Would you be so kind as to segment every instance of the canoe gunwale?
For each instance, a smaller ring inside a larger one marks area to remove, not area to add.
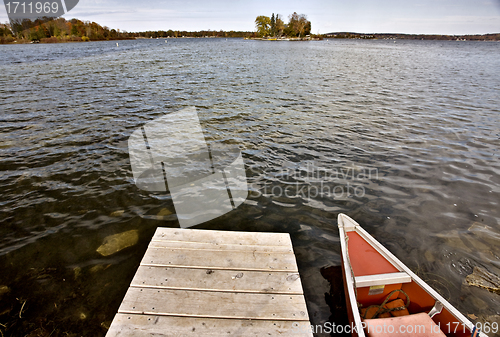
[[[339,222],[339,231],[341,247],[341,251],[343,267],[343,272],[344,276],[345,284],[347,288],[347,296],[346,300],[348,300],[350,305],[352,317],[355,323],[356,329],[357,334],[352,332],[350,333],[354,336],[365,337],[363,326],[357,304],[356,295],[354,288],[354,281],[348,258],[347,249],[347,243],[345,239],[346,235],[343,227],[340,227],[340,220]]]

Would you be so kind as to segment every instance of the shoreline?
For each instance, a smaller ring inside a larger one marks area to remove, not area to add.
[[[244,38],[246,40],[251,40],[270,41],[319,41],[324,39],[325,38],[321,36],[319,37],[315,37],[295,38],[287,38],[289,37],[281,38],[256,38],[252,37]]]
[[[181,36],[175,37],[171,36],[150,38],[140,36],[138,37],[121,37],[93,40],[87,39],[83,39],[79,37],[62,38],[53,37],[35,41],[24,39],[0,42],[0,45],[36,44],[80,43],[85,42],[113,41],[130,40],[185,39],[238,39],[262,41],[318,41],[331,39],[340,40],[384,40],[433,41],[455,41],[462,42],[466,41],[479,42],[500,42],[500,34],[455,36],[439,35],[429,35],[424,38],[420,35],[388,34],[377,34],[367,35],[352,33],[349,35],[338,33],[330,33],[313,37],[299,38],[270,38],[248,37],[230,37],[208,36]]]
[[[395,40],[419,40],[462,41],[500,41],[500,33],[476,34],[445,35],[437,34],[415,34],[393,33],[371,33],[369,34],[365,33],[343,32],[333,32],[331,33],[322,34],[323,38],[346,39],[362,39]]]
[[[80,38],[76,38],[62,39],[51,37],[53,38],[45,38],[41,40],[31,40],[23,39],[15,40],[11,42],[6,42],[0,43],[0,45],[10,45],[33,44],[50,44],[73,43],[95,42],[99,41],[111,41],[130,40],[134,40],[137,38],[126,38],[128,37],[120,38],[113,38],[98,40],[84,40]]]

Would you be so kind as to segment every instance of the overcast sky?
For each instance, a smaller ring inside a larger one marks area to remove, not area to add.
[[[164,30],[184,30],[188,31],[207,30],[234,30],[255,31],[254,19],[259,15],[271,16],[272,12],[281,14],[286,18],[292,13],[306,14],[312,25],[312,33],[324,33],[342,31],[370,33],[374,32],[381,33],[466,34],[500,33],[500,0],[411,0],[313,0],[309,1],[287,0],[270,1],[266,0],[249,1],[235,0],[155,0],[143,1],[121,0],[80,0],[77,6],[63,17],[70,19],[74,17],[82,20],[94,21],[104,26],[129,31]],[[0,11],[0,23],[8,20],[5,8]]]

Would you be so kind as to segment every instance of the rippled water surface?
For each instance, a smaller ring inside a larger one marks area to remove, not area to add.
[[[285,232],[291,234],[312,322],[319,325],[331,315],[323,294],[330,289],[318,270],[325,265],[340,265],[340,247],[335,218],[340,211],[351,216],[463,313],[484,318],[499,314],[500,295],[463,285],[464,278],[478,265],[500,276],[500,43],[479,42],[389,41],[360,41],[270,42],[233,39],[178,39],[125,41],[84,43],[45,45],[0,45],[0,282],[1,290],[0,321],[5,335],[47,334],[104,335],[122,299],[157,226],[179,227],[175,216],[156,216],[174,210],[170,196],[142,191],[134,185],[127,149],[128,136],[147,122],[189,106],[196,106],[208,143],[237,144],[242,150],[251,191],[247,201],[231,213],[194,228],[207,229]],[[140,242],[106,258],[95,252],[106,236],[137,229]]]

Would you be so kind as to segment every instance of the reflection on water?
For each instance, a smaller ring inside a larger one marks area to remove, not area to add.
[[[195,228],[210,229],[287,232],[291,234],[312,322],[319,325],[331,315],[323,295],[330,287],[318,271],[325,265],[340,265],[339,242],[335,216],[340,212],[350,215],[464,313],[485,317],[498,314],[499,295],[461,284],[477,265],[500,276],[500,139],[499,43],[411,41],[324,41],[299,43],[212,39],[177,39],[168,42],[144,41],[103,42],[79,44],[1,46],[0,76],[0,267],[0,323],[7,325],[2,331],[12,334],[63,332],[102,336],[114,315],[157,226],[178,227],[170,195],[141,191],[134,185],[126,142],[133,131],[161,115],[196,105],[207,141],[241,146],[252,194],[237,210]],[[96,251],[108,236],[134,230],[138,233],[137,244],[105,257]],[[330,174],[334,168],[338,172],[376,170],[377,176],[362,177]],[[323,183],[338,194],[313,193]],[[348,195],[349,186],[359,192]]]

